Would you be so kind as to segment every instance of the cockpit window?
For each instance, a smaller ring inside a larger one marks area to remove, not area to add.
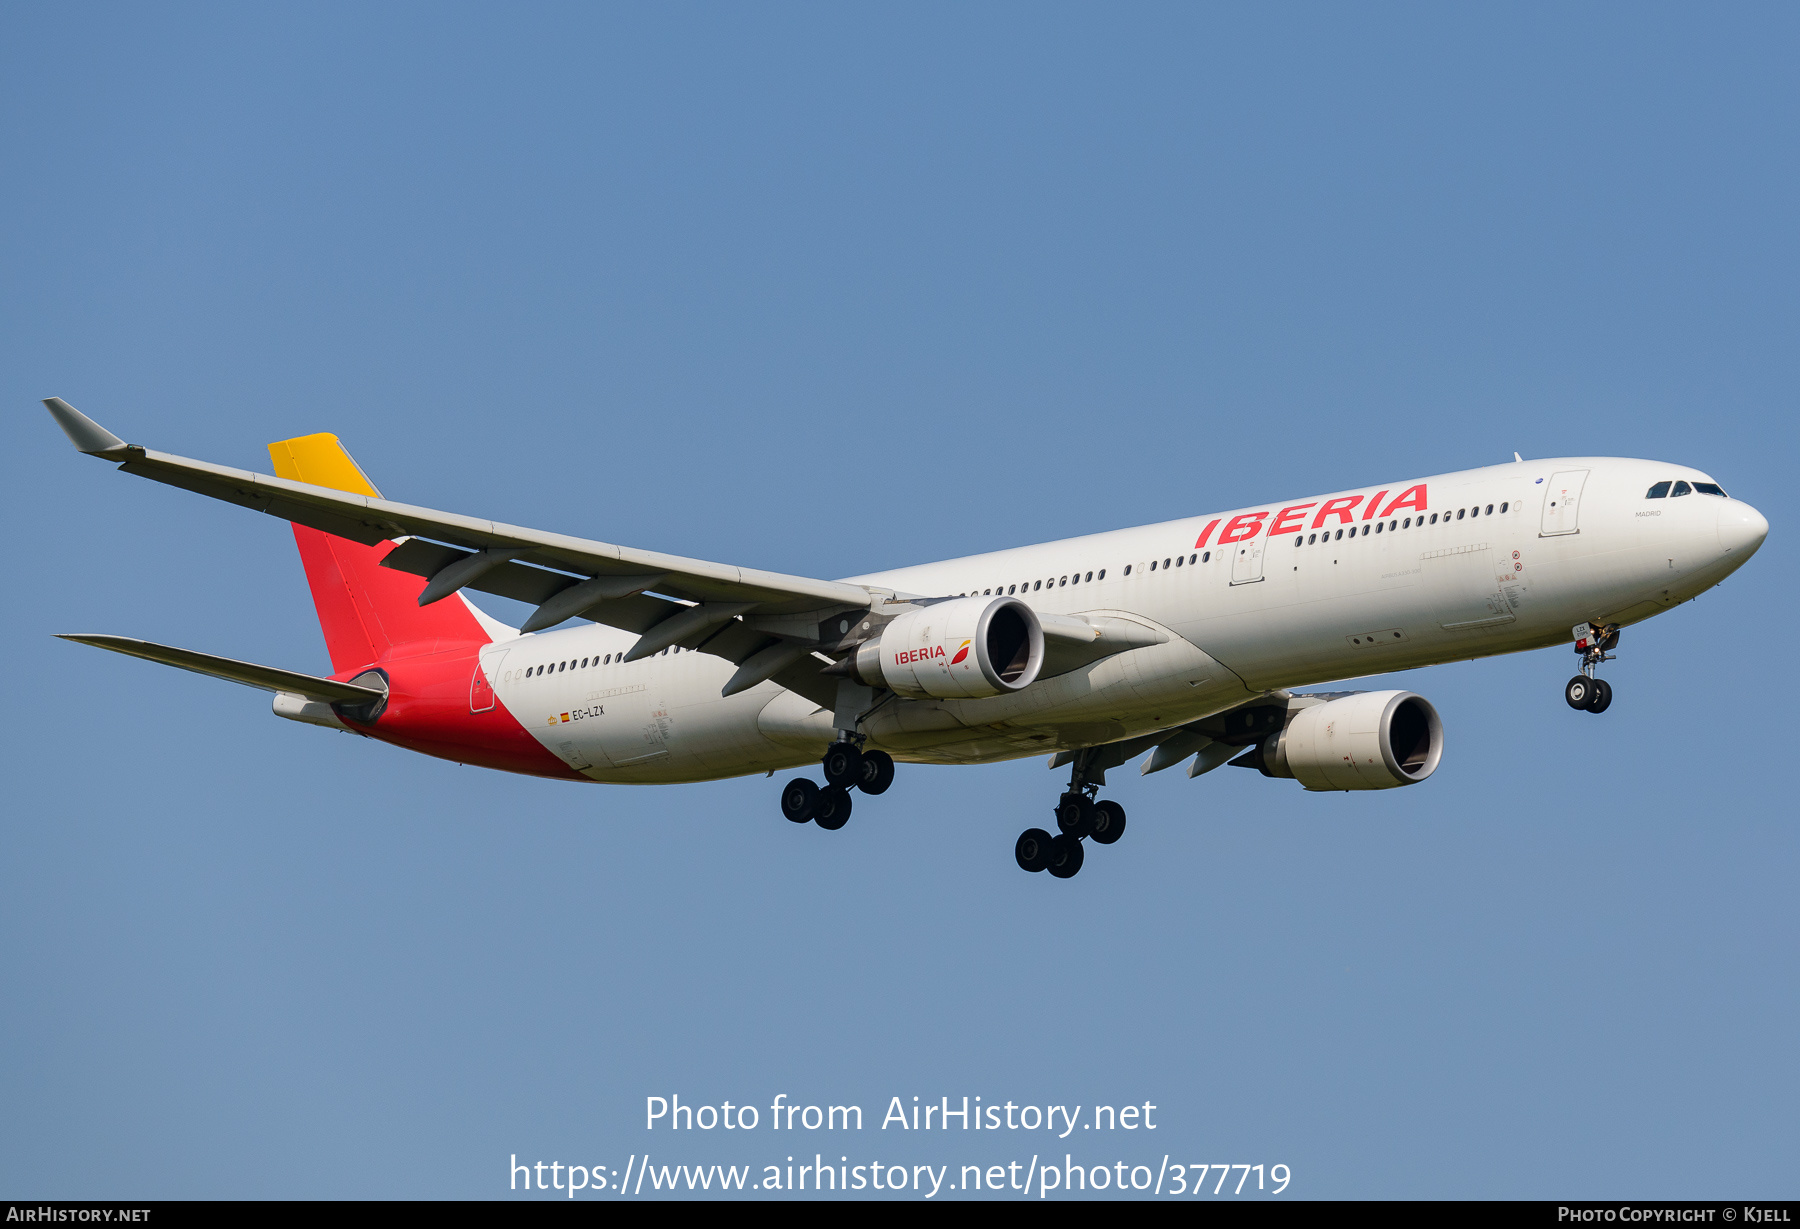
[[[1692,493],[1692,489],[1687,482],[1677,480],[1671,493],[1671,497],[1678,497],[1687,495]]]
[[[1666,480],[1654,484],[1649,489],[1646,496],[1647,499],[1660,499],[1668,496],[1671,485],[1670,481]]]
[[[1724,491],[1715,483],[1701,483],[1697,482],[1693,485],[1695,491],[1704,494],[1721,497],[1728,497]]]

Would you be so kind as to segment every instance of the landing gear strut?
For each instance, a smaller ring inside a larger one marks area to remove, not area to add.
[[[1619,643],[1619,627],[1612,625],[1592,625],[1583,623],[1574,627],[1575,640],[1574,651],[1581,655],[1580,673],[1569,680],[1565,687],[1565,700],[1571,708],[1598,714],[1605,711],[1612,703],[1613,689],[1606,681],[1596,676],[1598,664],[1614,659],[1610,652]]]
[[[781,806],[784,817],[795,823],[816,822],[820,828],[831,831],[842,828],[849,819],[852,809],[851,790],[856,789],[868,795],[879,795],[893,783],[895,769],[892,757],[879,749],[862,749],[863,735],[839,730],[840,739],[829,746],[821,761],[827,785],[822,788],[807,778],[797,778],[789,782],[782,792]]]
[[[1058,800],[1053,810],[1059,832],[1055,837],[1043,829],[1029,829],[1018,838],[1014,854],[1020,868],[1030,872],[1047,870],[1056,878],[1068,878],[1078,873],[1084,863],[1084,840],[1090,838],[1099,844],[1114,844],[1123,833],[1127,822],[1123,806],[1111,800],[1097,800],[1095,796],[1104,781],[1104,769],[1090,766],[1090,749],[1075,753],[1069,788]]]

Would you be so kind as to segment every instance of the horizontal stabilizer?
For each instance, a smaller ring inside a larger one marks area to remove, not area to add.
[[[380,690],[272,667],[254,664],[121,636],[59,634],[59,638],[116,652],[273,692],[285,692],[323,703],[361,704],[382,699],[385,693]]]

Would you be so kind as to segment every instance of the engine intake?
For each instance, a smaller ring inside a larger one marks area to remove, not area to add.
[[[969,597],[943,601],[905,613],[886,625],[877,637],[861,645],[850,662],[851,674],[867,686],[886,688],[909,698],[984,698],[1021,690],[1035,681],[1045,659],[1042,627],[1030,606],[1016,598]]]
[[[1297,779],[1307,790],[1326,791],[1382,789],[1414,784],[1432,775],[1440,761],[1443,743],[1443,725],[1434,707],[1421,696],[1404,690],[1360,693],[1299,708],[1282,730],[1265,738],[1260,749],[1263,770],[1267,775]]]

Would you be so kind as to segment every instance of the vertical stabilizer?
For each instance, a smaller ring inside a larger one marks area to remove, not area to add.
[[[393,548],[391,542],[368,546],[296,524],[292,526],[335,672],[352,671],[394,656],[412,656],[462,644],[484,644],[491,639],[463,601],[444,601],[422,608],[416,604],[426,580],[413,575],[380,567],[380,560]],[[378,491],[332,433],[318,433],[268,445],[277,477],[380,498]]]

